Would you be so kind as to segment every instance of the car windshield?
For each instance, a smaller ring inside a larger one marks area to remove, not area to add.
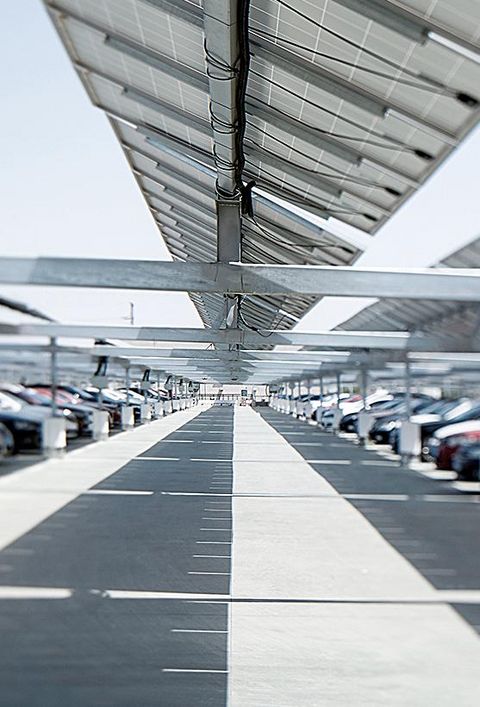
[[[23,406],[21,402],[13,397],[5,393],[0,392],[0,410],[6,410],[14,412],[19,412]]]

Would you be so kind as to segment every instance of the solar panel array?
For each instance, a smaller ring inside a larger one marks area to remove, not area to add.
[[[369,331],[374,330],[424,332],[433,333],[441,337],[469,341],[473,337],[478,336],[480,325],[480,312],[477,303],[439,302],[428,300],[384,299],[366,308],[342,324],[339,329],[352,331],[357,330]],[[443,268],[480,268],[480,237],[438,263],[436,267]]]
[[[361,252],[348,238],[334,235],[327,219],[337,219],[373,235],[421,184],[479,120],[480,64],[457,49],[471,51],[477,40],[471,29],[480,25],[480,6],[467,0],[458,0],[453,14],[447,2],[390,2],[350,0],[252,0],[249,9],[250,64],[245,99],[244,182],[254,179],[253,214],[242,219],[242,262],[249,263],[351,265]],[[153,216],[174,260],[216,261],[216,169],[202,3],[181,0],[45,0],[50,14],[93,103],[107,113]],[[241,308],[250,325],[263,328],[290,328],[315,303],[315,297],[247,297]],[[190,294],[206,326],[217,326],[225,315],[223,294]],[[460,45],[454,49],[434,39],[437,32]],[[309,218],[317,215],[327,220],[322,229]],[[291,205],[308,212],[303,217],[289,210]]]

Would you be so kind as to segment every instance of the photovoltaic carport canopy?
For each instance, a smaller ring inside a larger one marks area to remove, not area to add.
[[[253,180],[252,207],[244,210],[241,223],[241,260],[246,264],[352,265],[375,232],[424,181],[477,122],[480,76],[477,29],[480,25],[480,5],[464,0],[456,2],[415,2],[344,0],[203,0],[54,0],[45,2],[93,103],[105,111],[174,260],[200,262],[216,261],[222,241],[219,214],[226,215],[218,196],[234,200],[240,182],[243,201],[248,201]],[[243,316],[253,326],[272,329],[290,328],[319,298],[294,293],[247,296],[242,305]],[[225,313],[223,293],[190,293],[205,324],[217,327]],[[360,230],[354,238],[332,227],[332,217]],[[321,227],[291,210],[298,206],[311,216],[323,218]],[[235,208],[227,219],[235,232]]]

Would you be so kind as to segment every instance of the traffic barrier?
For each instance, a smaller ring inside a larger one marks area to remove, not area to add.
[[[63,454],[66,449],[66,420],[62,417],[50,417],[43,420],[42,427],[42,445],[44,453],[50,456],[55,456]]]
[[[134,427],[134,411],[132,407],[128,406],[124,406],[121,410],[121,426],[123,430],[130,429]]]
[[[93,410],[92,423],[92,436],[94,440],[98,441],[107,439],[109,435],[109,412],[102,410]]]
[[[140,418],[142,423],[150,421],[152,417],[152,409],[150,403],[146,402],[141,404],[141,411]]]

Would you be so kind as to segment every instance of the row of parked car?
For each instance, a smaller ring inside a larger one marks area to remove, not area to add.
[[[43,421],[52,415],[53,396],[51,386],[43,383],[25,386],[16,384],[0,383],[0,458],[24,451],[41,450],[42,442]],[[64,417],[66,429],[67,443],[78,438],[92,436],[93,411],[99,409],[108,412],[110,429],[120,428],[121,424],[121,410],[127,403],[127,388],[112,389],[108,388],[99,389],[93,386],[81,387],[66,384],[58,386],[55,398],[56,414]],[[160,401],[166,406],[170,406],[172,412],[180,408],[180,400],[165,391],[158,393],[155,389],[142,390],[135,386],[128,390],[128,404],[133,410],[134,420],[137,424],[141,422],[142,406],[146,401]]]
[[[421,442],[421,459],[426,462],[434,462],[438,469],[455,471],[460,479],[480,481],[480,400],[466,397],[436,399],[428,395],[415,392],[410,399],[410,421],[418,425]],[[300,396],[295,398],[279,395],[274,402],[274,407],[297,417],[315,421],[321,427],[328,430],[334,426],[345,433],[358,433],[359,413],[365,408],[361,396],[343,394],[338,402],[336,395],[325,395],[322,400],[319,395],[311,396]],[[383,445],[390,445],[394,453],[398,453],[401,422],[407,418],[407,403],[403,392],[378,391],[366,398],[366,408],[371,418],[369,437],[372,442]]]

